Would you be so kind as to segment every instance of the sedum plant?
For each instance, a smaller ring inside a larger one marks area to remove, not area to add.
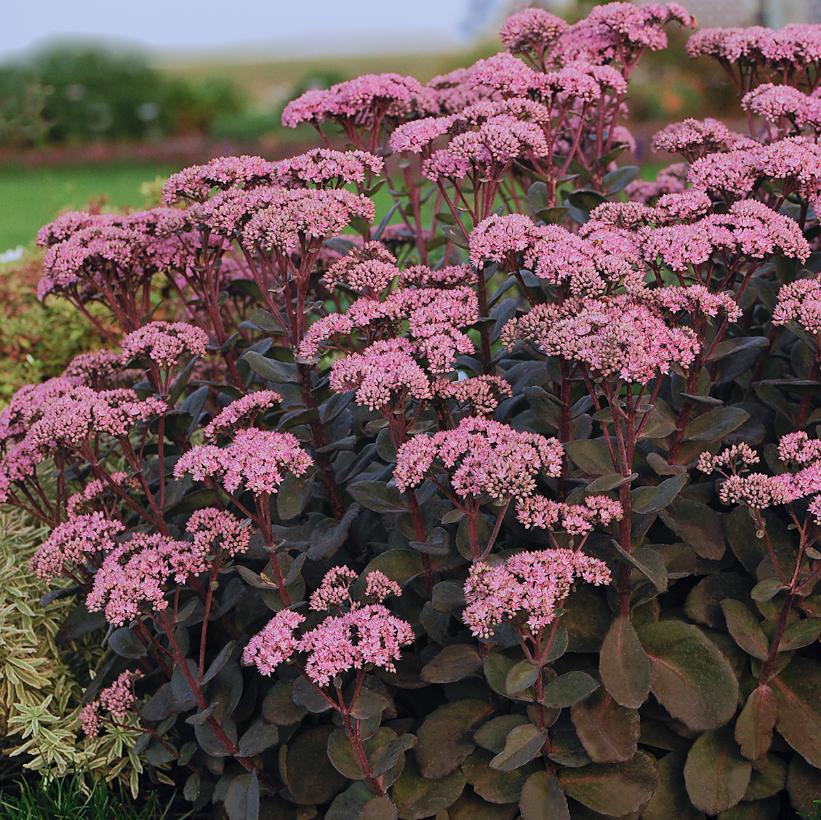
[[[133,729],[148,778],[172,777],[197,811],[220,805],[229,817],[424,818],[777,817],[810,810],[819,790],[819,469],[819,97],[820,27],[700,31],[689,40],[690,55],[714,58],[736,82],[749,133],[734,133],[716,120],[673,123],[656,135],[656,146],[682,157],[652,180],[638,180],[625,121],[629,77],[644,51],[665,48],[667,25],[694,25],[681,6],[611,3],[572,25],[536,8],[515,14],[501,28],[505,51],[422,85],[411,77],[372,74],[302,95],[285,107],[283,123],[314,125],[323,145],[283,162],[228,156],[175,173],[164,186],[164,206],[128,215],[65,214],[42,229],[41,298],[67,300],[92,321],[123,334],[108,350],[75,358],[60,377],[19,390],[0,417],[0,499],[40,520],[48,532],[29,569],[73,601],[72,622],[106,646],[107,664],[85,693],[81,727],[93,739]],[[377,214],[373,196],[382,188],[394,204]]]

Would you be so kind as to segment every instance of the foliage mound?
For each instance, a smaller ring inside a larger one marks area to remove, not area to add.
[[[665,48],[667,25],[694,25],[681,6],[613,3],[572,24],[532,9],[507,19],[500,34],[506,51],[423,84],[398,74],[369,75],[301,95],[283,110],[284,125],[313,124],[326,146],[275,164],[258,157],[226,157],[173,174],[164,188],[165,206],[127,215],[65,214],[39,232],[45,255],[39,298],[66,300],[104,332],[110,319],[122,332],[118,348],[75,358],[60,377],[19,390],[0,418],[0,497],[50,528],[29,569],[74,603],[73,628],[105,642],[107,663],[86,690],[80,721],[89,738],[134,730],[149,778],[173,778],[197,811],[219,804],[231,818],[266,816],[350,818],[782,817],[812,808],[821,768],[818,658],[821,491],[819,367],[819,27],[699,31],[687,43],[690,56],[716,60],[736,85],[750,129],[741,135],[714,120],[671,123],[655,137],[656,146],[682,157],[651,182],[638,181],[623,120],[630,76],[643,52]],[[377,216],[371,197],[384,186],[396,204]]]

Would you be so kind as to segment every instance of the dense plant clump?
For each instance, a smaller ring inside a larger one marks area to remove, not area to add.
[[[80,721],[91,738],[135,726],[148,777],[176,781],[195,808],[220,804],[230,817],[422,818],[779,817],[810,809],[821,778],[821,667],[818,662],[821,498],[819,235],[819,27],[700,31],[690,41],[689,52],[717,59],[737,84],[750,132],[735,134],[717,120],[674,123],[656,135],[656,145],[682,157],[652,181],[638,181],[624,120],[629,76],[644,52],[666,47],[665,26],[694,24],[681,6],[611,3],[574,25],[532,8],[509,18],[501,31],[506,51],[423,84],[408,76],[370,75],[306,93],[285,107],[283,123],[314,125],[324,146],[283,162],[228,156],[171,176],[161,208],[123,216],[65,214],[39,232],[45,255],[40,296],[65,299],[104,328],[119,327],[118,347],[75,359],[61,376],[20,390],[0,416],[0,500],[25,510],[50,529],[30,569],[76,599],[75,629],[98,630],[110,660],[86,692]],[[377,216],[371,197],[383,186],[396,204]]]

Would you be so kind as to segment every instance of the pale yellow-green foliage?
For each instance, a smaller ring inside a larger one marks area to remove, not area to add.
[[[110,728],[95,739],[84,738],[79,725],[82,689],[65,658],[69,651],[78,668],[86,669],[90,678],[104,653],[91,642],[79,642],[68,647],[58,647],[56,636],[74,603],[73,597],[62,598],[41,607],[39,600],[45,589],[27,566],[30,556],[48,534],[45,527],[33,523],[17,510],[0,509],[0,737],[4,737],[2,752],[10,757],[26,756],[25,766],[47,777],[76,772],[88,775],[90,779],[120,780],[127,783],[136,797],[142,764],[133,748],[139,733],[134,727]]]

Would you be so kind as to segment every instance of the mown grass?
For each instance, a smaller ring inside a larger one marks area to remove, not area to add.
[[[120,162],[92,165],[72,165],[50,168],[0,167],[0,253],[14,247],[31,243],[38,228],[63,210],[70,208],[84,208],[93,200],[105,199],[105,204],[112,207],[141,206],[146,199],[140,191],[141,185],[176,169],[170,166],[144,162]]]

